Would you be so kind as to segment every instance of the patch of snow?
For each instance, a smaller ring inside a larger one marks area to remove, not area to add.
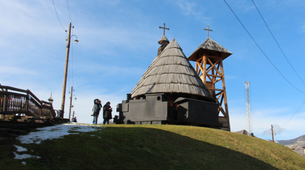
[[[28,154],[19,154],[15,152],[12,152],[15,154],[15,158],[13,159],[20,159],[18,160],[29,158],[37,158],[38,159],[42,157]]]
[[[15,152],[13,152],[15,156],[14,160],[15,159],[20,159],[18,160],[29,158],[40,158],[40,156],[35,156],[28,154],[19,154]],[[27,149],[17,145],[13,145],[17,148],[17,152],[26,152],[27,150]],[[23,161],[22,164],[25,165],[26,165],[26,162]]]
[[[16,138],[23,144],[27,144],[34,143],[39,144],[41,141],[49,139],[54,139],[59,138],[66,135],[73,134],[77,134],[80,132],[87,132],[96,131],[105,127],[102,127],[94,125],[82,125],[67,123],[68,124],[63,124],[52,126],[51,126],[40,128],[35,129],[39,131],[35,132],[30,132],[29,134],[25,135],[21,135]],[[42,157],[28,154],[19,154],[15,152],[13,152],[15,156],[14,160],[15,159],[19,159],[20,160],[30,158],[36,158],[38,159]],[[25,152],[28,150],[27,149],[17,145],[13,145],[17,148],[17,152]],[[26,166],[26,162],[23,161],[22,164]]]
[[[27,151],[27,149],[17,145],[13,145],[17,148],[17,152],[20,152]]]
[[[78,134],[78,132],[87,132],[96,131],[100,129],[105,127],[96,126],[71,124],[72,123],[67,123],[65,124],[56,125],[52,126],[49,126],[41,128],[39,128],[35,129],[39,131],[35,132],[30,132],[29,134],[25,135],[18,136],[17,139],[23,144],[29,144],[31,143],[40,144],[41,141],[49,139],[54,139],[59,138],[66,135],[73,134]]]

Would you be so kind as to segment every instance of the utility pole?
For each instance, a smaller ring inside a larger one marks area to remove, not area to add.
[[[70,47],[71,31],[71,23],[70,21],[69,25],[67,41],[66,53],[65,70],[64,74],[63,87],[62,98],[60,116],[62,118],[64,118],[64,114],[65,100],[66,91],[67,75],[68,69],[69,53]]]
[[[271,130],[272,138],[272,142],[274,142],[274,138],[273,125],[271,125]]]
[[[73,107],[72,103],[73,91],[73,86],[71,86],[71,92],[69,93],[71,93],[70,97],[70,101],[69,114],[69,120],[71,120],[71,108]]]
[[[246,101],[247,117],[247,122],[248,130],[250,134],[252,133],[251,124],[251,116],[250,103],[250,99],[249,86],[250,82],[245,81],[244,84],[245,82],[246,96]]]

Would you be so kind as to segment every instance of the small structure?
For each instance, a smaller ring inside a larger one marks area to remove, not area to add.
[[[127,93],[127,99],[117,105],[117,110],[119,113],[119,118],[116,123],[143,124],[184,124],[218,128],[222,128],[223,124],[218,122],[218,110],[219,106],[211,95],[209,91],[196,72],[184,54],[181,48],[174,38],[167,46],[167,39],[164,34],[159,42],[161,46],[158,51],[158,56],[153,61],[129,95]]]
[[[248,131],[244,129],[236,132],[234,133],[236,133],[249,136],[255,137],[253,133],[248,132]]]
[[[193,125],[217,128],[230,131],[230,126],[224,75],[223,64],[223,60],[232,54],[232,53],[217,43],[209,37],[209,31],[214,31],[208,28],[203,30],[208,31],[208,38],[187,58],[174,38],[170,43],[165,35],[165,30],[170,30],[164,26],[159,28],[163,29],[163,35],[158,42],[161,45],[158,50],[158,54],[129,95],[127,93],[127,99],[116,106],[119,113],[118,123],[155,124],[153,123],[164,124],[182,124]],[[196,71],[192,66],[189,61],[196,61]]]
[[[191,61],[196,61],[196,72],[200,77],[203,82],[207,87],[209,91],[213,98],[219,106],[219,122],[222,122],[224,126],[223,129],[230,131],[229,115],[227,99],[225,81],[224,70],[223,65],[223,61],[232,54],[231,52],[226,49],[210,38],[209,37],[187,58]],[[208,28],[207,31],[213,31]]]

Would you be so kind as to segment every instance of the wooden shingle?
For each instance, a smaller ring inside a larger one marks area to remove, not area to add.
[[[188,59],[192,61],[196,61],[198,58],[198,56],[202,57],[202,53],[210,51],[210,52],[217,53],[221,56],[223,60],[232,54],[232,52],[231,52],[225,48],[220,45],[216,42],[210,38],[207,38],[194,52],[190,55]]]
[[[197,95],[212,99],[212,97],[208,90],[199,77],[196,73],[193,67],[188,60],[182,51],[181,47],[178,44],[174,38],[166,47],[153,61],[134,88],[131,93],[132,98],[146,94],[159,93],[182,93],[186,94]]]

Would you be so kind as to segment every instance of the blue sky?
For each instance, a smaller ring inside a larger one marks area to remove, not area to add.
[[[47,100],[52,92],[55,109],[60,109],[66,49],[66,40],[69,21],[73,24],[72,34],[77,36],[79,44],[71,44],[65,115],[68,116],[69,93],[72,85],[75,89],[73,102],[78,122],[91,123],[92,119],[90,115],[93,104],[93,99],[98,98],[104,103],[111,100],[113,109],[119,103],[126,98],[153,60],[157,54],[158,40],[162,37],[163,31],[158,27],[164,24],[171,29],[165,33],[170,42],[174,37],[187,57],[207,38],[207,32],[203,30],[209,24],[212,31],[209,37],[233,53],[230,57],[224,60],[224,68],[231,127],[232,131],[247,129],[245,86],[244,81],[250,81],[250,93],[252,130],[255,135],[264,139],[271,139],[270,128],[272,123],[276,128],[275,140],[291,139],[305,134],[305,109],[303,102],[305,98],[304,68],[305,24],[305,0],[270,0],[266,1],[258,0],[254,1],[293,68],[289,64],[269,32],[251,0],[238,1],[232,0],[225,0],[266,55],[259,49],[223,0],[153,0],[131,0],[127,1],[119,0],[91,0],[87,1],[33,0],[29,1],[17,0],[1,0],[0,5],[0,84],[30,90],[42,100]],[[53,1],[56,7],[57,15],[54,9]],[[268,61],[267,57],[272,61],[273,65]],[[101,116],[98,122],[103,122]]]

